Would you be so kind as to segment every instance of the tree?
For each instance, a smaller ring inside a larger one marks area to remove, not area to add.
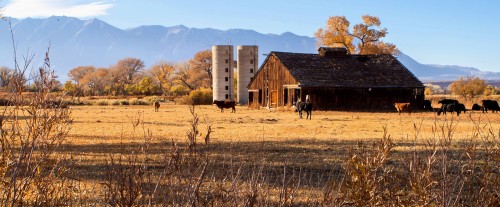
[[[77,95],[81,94],[84,89],[84,83],[87,79],[88,81],[88,76],[96,71],[96,68],[93,66],[79,66],[69,71],[68,75],[72,81],[76,83],[74,87],[75,87],[75,94],[73,95]]]
[[[468,101],[475,97],[482,95],[487,86],[485,82],[481,79],[477,77],[474,78],[469,76],[467,77],[462,77],[458,80],[453,82],[449,87],[451,92],[454,94],[462,96],[466,101]]]
[[[206,81],[206,74],[199,70],[194,69],[188,64],[190,63],[181,63],[176,66],[177,68],[174,78],[175,83],[178,84],[182,85],[189,89],[190,91],[193,90],[201,88],[205,86],[204,84]]]
[[[211,50],[204,50],[195,54],[195,56],[189,62],[190,68],[199,72],[203,71],[204,72],[198,74],[200,75],[199,79],[202,79],[202,87],[204,87],[208,88],[208,87],[212,88],[212,78],[213,80],[212,71],[212,54]]]
[[[72,96],[77,94],[78,92],[77,85],[73,83],[71,82],[73,81],[66,81],[64,85],[63,86],[63,91],[68,95],[72,95]]]
[[[111,81],[109,76],[110,70],[105,68],[100,68],[95,71],[86,75],[81,81],[83,86],[84,91],[86,91],[88,95],[104,95],[105,90],[105,86],[110,85],[112,85]]]
[[[387,29],[380,27],[381,23],[378,17],[367,15],[362,16],[363,23],[358,24],[353,27],[351,33],[350,28],[350,23],[345,16],[333,16],[328,19],[325,30],[321,28],[314,34],[318,40],[320,45],[324,45],[330,47],[346,47],[351,54],[391,54],[395,55],[399,53],[395,45],[383,42],[380,40],[388,34]],[[354,41],[358,42],[355,46]]]
[[[154,94],[158,94],[159,90],[159,87],[153,83],[153,81],[151,77],[143,77],[137,84],[131,85],[127,85],[126,88],[127,92],[128,92],[135,95],[146,95],[148,96]]]
[[[88,74],[93,72],[97,69],[93,66],[78,66],[80,67],[73,68],[73,69],[69,71],[68,76],[71,77],[69,78],[75,82],[75,83],[80,84],[81,80]]]
[[[13,80],[14,70],[11,69],[6,67],[0,67],[0,87],[3,88],[7,88],[5,87],[9,86],[10,82]]]
[[[119,61],[118,62],[116,66],[116,70],[121,72],[123,76],[125,83],[131,84],[133,79],[133,76],[139,72],[144,69],[145,66],[143,61],[139,59],[135,58],[126,58]]]
[[[135,58],[126,58],[121,60],[116,64],[111,72],[111,74],[113,77],[113,82],[117,84],[118,88],[118,93],[125,94],[125,85],[133,85],[134,83],[134,76],[139,72],[144,69],[145,66],[143,61],[139,59]]]
[[[499,94],[500,90],[499,88],[492,85],[488,85],[484,91],[483,95],[486,96],[495,95]]]
[[[161,62],[152,66],[152,67],[149,72],[157,83],[158,83],[160,89],[161,89],[163,94],[169,93],[170,89],[172,85],[172,81],[174,72],[175,69],[173,65],[168,63],[162,62]]]

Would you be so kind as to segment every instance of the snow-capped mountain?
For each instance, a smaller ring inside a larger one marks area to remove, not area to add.
[[[275,34],[262,34],[252,30],[238,29],[231,29],[226,31],[208,28],[191,28],[181,25],[169,27],[155,25],[143,26],[122,30],[98,19],[82,20],[73,17],[55,16],[43,19],[26,18],[21,20],[10,18],[6,21],[0,21],[0,66],[14,67],[13,50],[9,22],[12,27],[18,59],[35,53],[34,68],[42,64],[46,50],[50,46],[51,64],[62,80],[66,80],[68,71],[78,66],[91,65],[98,67],[109,67],[118,61],[127,57],[134,57],[143,60],[148,67],[159,61],[165,61],[174,63],[188,60],[193,57],[196,52],[211,48],[212,45],[258,45],[260,54],[267,54],[271,51],[277,51],[307,53],[317,53],[316,41],[313,37],[301,36],[288,32],[279,35]],[[427,65],[419,63],[401,52],[398,58],[404,65],[423,81],[438,80],[454,80],[461,76],[477,76],[488,79],[500,79],[500,73],[484,72],[474,68],[468,68],[457,66]],[[261,56],[260,63],[264,60],[266,56]]]

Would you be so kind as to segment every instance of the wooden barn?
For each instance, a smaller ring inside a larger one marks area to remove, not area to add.
[[[266,107],[281,107],[289,105],[298,100],[306,101],[306,96],[313,104],[315,109],[326,110],[386,111],[394,111],[394,102],[410,102],[413,109],[422,108],[424,97],[424,85],[413,74],[392,55],[352,55],[344,48],[330,48],[322,47],[318,49],[318,54],[311,54],[280,52],[271,52],[266,59],[249,84],[249,98],[250,104]]]

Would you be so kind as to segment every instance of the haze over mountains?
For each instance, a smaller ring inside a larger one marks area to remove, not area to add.
[[[226,30],[189,28],[182,25],[169,27],[159,26],[142,26],[125,30],[117,28],[98,19],[85,20],[69,17],[54,16],[44,19],[10,19],[14,33],[15,41],[19,57],[34,53],[35,57],[34,62],[36,67],[42,63],[45,52],[50,44],[50,55],[53,68],[62,80],[66,80],[68,71],[78,66],[91,65],[98,67],[109,67],[125,57],[134,57],[143,60],[148,67],[159,61],[165,61],[174,63],[188,60],[192,58],[196,52],[206,49],[210,49],[212,45],[224,44],[241,45],[259,45],[259,53],[267,54],[271,51],[279,51],[305,53],[317,53],[316,41],[313,37],[299,36],[289,32],[278,35],[274,34],[262,34],[252,30],[236,29]],[[475,68],[456,66],[435,65],[421,64],[403,53],[397,58],[418,77],[423,81],[431,81],[454,80],[462,76],[476,76],[486,79],[500,79],[500,73],[481,71]],[[13,67],[13,53],[11,37],[8,21],[0,21],[0,62],[0,66]],[[260,59],[260,64],[266,57],[262,55]]]

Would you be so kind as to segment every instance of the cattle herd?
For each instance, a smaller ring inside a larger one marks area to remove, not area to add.
[[[462,112],[465,113],[466,109],[465,105],[454,99],[441,99],[438,103],[442,105],[438,108],[433,108],[430,100],[425,100],[423,104],[423,110],[433,111],[437,112],[437,115],[446,114],[447,112],[452,114],[456,113],[458,117]],[[476,103],[472,106],[472,111],[481,111],[485,114],[489,110],[494,113],[500,110],[499,103],[495,100],[482,100],[482,104],[480,105]],[[395,103],[394,105],[399,114],[403,111],[407,111],[411,113],[410,103]]]
[[[442,105],[438,108],[433,108],[430,100],[424,100],[423,105],[423,110],[432,111],[437,112],[437,116],[438,115],[449,113],[455,114],[455,111],[458,117],[462,112],[465,113],[466,109],[465,105],[454,99],[442,99],[437,103]],[[496,100],[482,100],[482,104],[480,105],[476,103],[472,106],[471,110],[476,111],[481,111],[484,113],[490,111],[494,113],[500,111],[500,106]],[[302,118],[302,114],[305,110],[306,114],[306,119],[312,119],[312,113],[313,105],[310,101],[302,102],[294,102],[292,106],[299,115],[299,118]],[[232,113],[236,113],[235,105],[236,105],[235,101],[231,101],[227,100],[223,101],[214,100],[213,102],[223,113],[223,109],[232,109]],[[410,114],[412,110],[412,106],[409,102],[405,102],[401,103],[397,102],[394,106],[399,114],[406,111]],[[154,105],[155,111],[158,111],[160,105],[158,101],[155,101],[153,105]]]

